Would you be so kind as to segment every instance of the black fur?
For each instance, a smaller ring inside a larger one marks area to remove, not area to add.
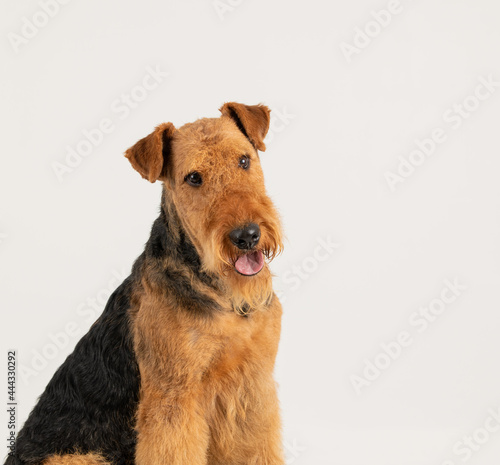
[[[194,290],[186,276],[190,275],[215,289],[216,285],[212,278],[200,270],[201,266],[200,257],[180,226],[175,213],[168,216],[163,208],[160,216],[154,223],[144,252],[135,262],[131,276],[126,279],[111,296],[102,314],[76,346],[73,352],[56,372],[35,406],[17,437],[15,454],[7,458],[5,465],[36,465],[52,454],[99,452],[114,465],[133,465],[136,440],[134,428],[135,415],[139,400],[140,377],[133,346],[129,317],[132,289],[140,285],[141,272],[146,261],[154,267],[155,277],[165,291],[178,300],[183,307],[205,317],[217,308],[216,303],[202,293]],[[166,268],[163,264],[167,255],[175,267]]]
[[[229,108],[230,117],[231,117],[237,126],[238,128],[252,144],[253,146],[253,143],[248,135],[248,134],[244,126],[236,112],[233,108]]]
[[[171,214],[168,218],[166,212],[162,209],[160,216],[153,224],[152,232],[144,253],[138,260],[138,266],[142,265],[144,260],[155,259],[161,262],[166,253],[173,259],[174,267],[158,266],[158,278],[162,283],[171,296],[175,298],[180,306],[205,315],[210,315],[218,308],[216,303],[206,295],[194,289],[188,276],[192,275],[204,284],[216,290],[216,283],[214,278],[201,270],[201,260],[194,246],[188,239],[175,214]]]
[[[103,313],[77,345],[73,352],[56,372],[18,435],[16,443],[16,455],[8,457],[6,464],[35,464],[52,454],[100,451],[107,459],[115,464],[133,464],[136,438],[133,427],[139,392],[139,373],[133,350],[127,314],[129,307],[130,277],[111,296]]]

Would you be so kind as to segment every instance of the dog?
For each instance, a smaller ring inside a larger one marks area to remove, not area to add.
[[[269,129],[270,111],[266,106],[229,102],[220,107],[221,117],[200,119],[176,129],[172,123],[164,123],[127,150],[125,155],[142,177],[153,183],[159,180],[163,184],[160,214],[154,223],[144,251],[135,262],[130,275],[111,296],[102,314],[55,373],[17,436],[14,450],[7,458],[5,465],[283,465],[280,413],[273,372],[280,334],[282,307],[273,290],[269,263],[282,249],[282,236],[279,216],[266,192],[258,151],[265,151],[264,139]]]

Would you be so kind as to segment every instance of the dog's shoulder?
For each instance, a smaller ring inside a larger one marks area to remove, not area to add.
[[[138,368],[134,353],[128,313],[129,313],[132,282],[128,277],[111,296],[102,314],[77,344],[74,350],[54,374],[18,436],[16,446],[16,454],[22,463],[34,463],[56,452],[61,453],[103,451],[109,461],[127,462],[127,457],[133,458],[136,437],[131,427],[137,406],[140,381]]]

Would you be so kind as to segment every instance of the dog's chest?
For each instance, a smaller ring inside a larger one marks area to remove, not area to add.
[[[277,349],[279,337],[279,322],[275,322],[277,315],[270,312],[256,314],[245,317],[234,315],[222,326],[222,330],[216,338],[217,342],[214,345],[214,352],[211,361],[204,374],[204,379],[209,383],[223,383],[228,379],[234,380],[239,377],[252,376],[253,371],[257,371],[268,364],[272,365]]]

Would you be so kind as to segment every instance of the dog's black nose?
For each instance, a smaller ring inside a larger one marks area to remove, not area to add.
[[[229,237],[233,244],[240,249],[251,249],[255,247],[258,243],[261,235],[259,226],[255,223],[251,223],[242,228],[237,228],[233,230],[229,233]]]

